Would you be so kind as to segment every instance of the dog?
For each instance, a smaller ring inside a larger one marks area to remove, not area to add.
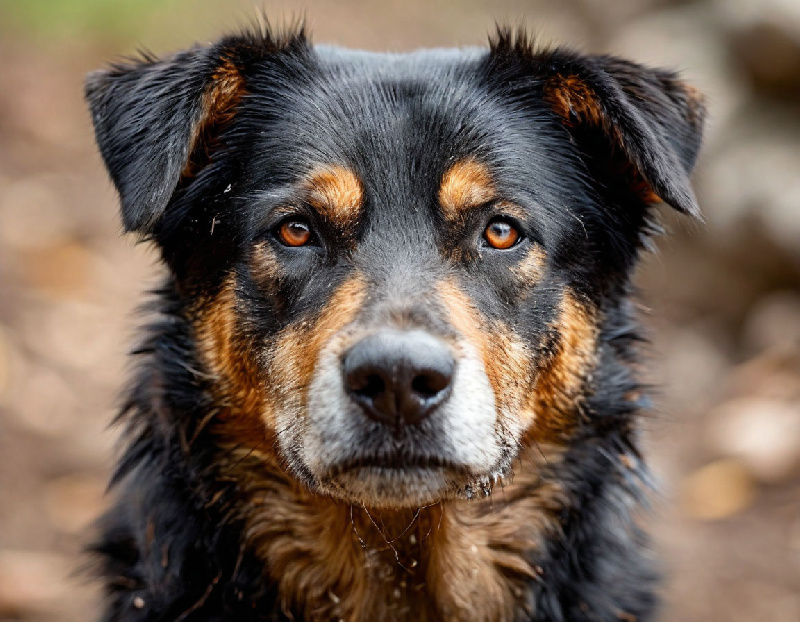
[[[648,392],[637,377],[642,339],[631,284],[632,270],[658,228],[654,207],[662,202],[691,217],[701,218],[689,178],[699,149],[705,112],[702,97],[674,74],[613,57],[538,47],[524,29],[499,28],[485,49],[445,49],[383,54],[312,45],[302,24],[284,29],[256,28],[161,59],[146,54],[90,75],[85,86],[99,149],[120,198],[123,227],[157,248],[169,273],[149,307],[152,317],[135,355],[138,366],[122,410],[123,448],[112,481],[113,500],[91,548],[107,593],[104,621],[409,620],[651,621],[657,613],[659,573],[641,523],[651,483],[638,438]]]

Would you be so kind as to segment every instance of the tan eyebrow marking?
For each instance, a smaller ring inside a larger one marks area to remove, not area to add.
[[[448,169],[443,176],[439,191],[439,202],[446,219],[453,220],[460,218],[464,211],[480,206],[498,197],[490,171],[486,165],[472,158],[467,158],[457,162]]]
[[[339,227],[349,226],[357,222],[360,215],[364,197],[363,183],[353,171],[340,165],[325,165],[311,172],[306,183],[309,203],[327,219]]]

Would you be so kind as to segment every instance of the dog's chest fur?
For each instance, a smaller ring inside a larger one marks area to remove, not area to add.
[[[541,543],[557,531],[561,497],[556,485],[543,483],[533,468],[519,472],[514,481],[504,485],[494,498],[439,504],[402,512],[371,510],[309,495],[287,481],[273,480],[274,489],[257,486],[249,500],[250,508],[243,518],[249,544],[264,562],[278,586],[282,608],[288,611],[302,610],[305,619],[386,620],[492,620],[515,619],[532,614],[532,595],[526,585],[541,578],[542,568],[539,564]]]

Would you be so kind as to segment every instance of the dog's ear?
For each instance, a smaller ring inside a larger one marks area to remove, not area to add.
[[[120,197],[123,222],[126,230],[149,234],[162,215],[179,185],[195,176],[212,158],[220,132],[232,119],[246,91],[245,66],[255,59],[287,49],[306,49],[305,34],[301,26],[293,32],[274,36],[268,32],[229,38],[214,46],[193,48],[163,60],[148,56],[90,74],[86,80],[85,91],[92,115],[98,146]]]
[[[492,43],[492,55],[497,61],[506,62],[513,58],[517,66],[524,65],[529,81],[532,77],[539,94],[568,130],[574,142],[597,167],[624,178],[630,191],[647,205],[661,200],[684,213],[700,218],[700,212],[689,179],[701,142],[705,110],[702,96],[671,72],[649,68],[611,56],[581,55],[566,50],[537,51],[527,35],[502,29]]]
[[[162,61],[148,56],[126,64],[118,64],[108,70],[91,73],[86,80],[86,94],[93,120],[97,144],[120,197],[123,222],[127,231],[149,233],[165,209],[180,179],[190,164],[190,157],[202,137],[204,128],[234,107],[244,88],[232,66],[226,70],[227,75],[215,74],[213,53],[207,48],[195,48]]]

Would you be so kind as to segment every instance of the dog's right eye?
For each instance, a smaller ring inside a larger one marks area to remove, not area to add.
[[[502,218],[495,218],[489,223],[484,232],[484,239],[487,245],[494,249],[503,250],[509,249],[516,245],[520,240],[522,236],[520,232],[514,224]]]
[[[276,236],[281,243],[289,247],[299,247],[307,245],[312,242],[313,236],[310,224],[306,220],[299,218],[292,218],[281,223],[276,230]]]

